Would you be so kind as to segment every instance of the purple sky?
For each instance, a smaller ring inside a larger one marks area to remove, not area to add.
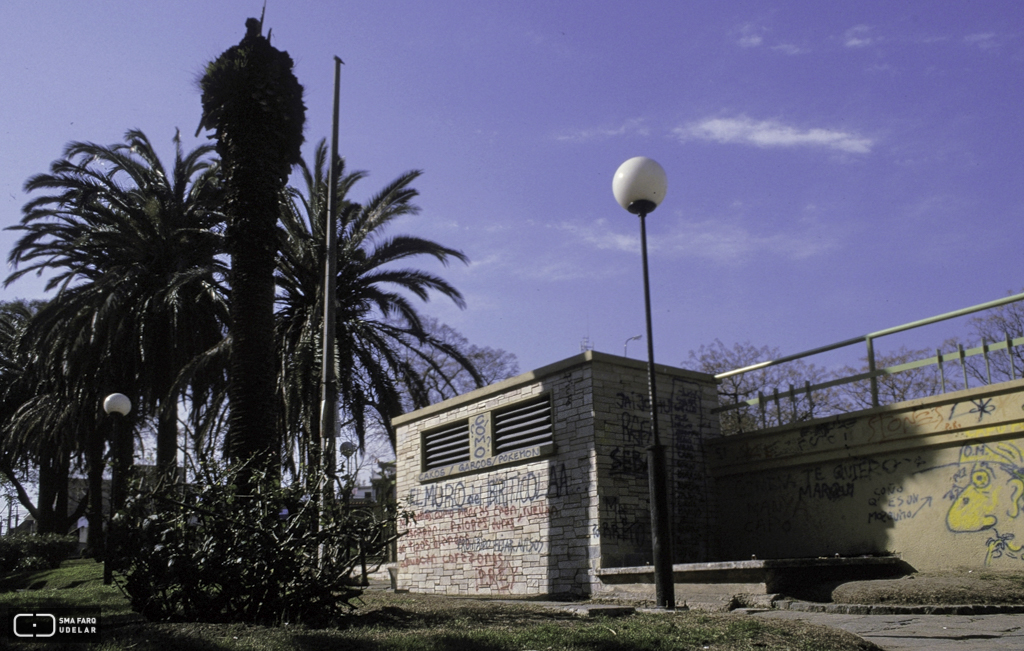
[[[292,54],[308,107],[305,152],[329,133],[334,55],[343,58],[340,148],[351,168],[371,172],[354,193],[361,200],[407,169],[422,169],[420,213],[396,228],[463,250],[473,263],[440,271],[467,295],[468,310],[433,300],[423,310],[457,328],[474,343],[513,351],[526,371],[578,353],[584,336],[600,351],[622,354],[625,339],[644,332],[637,220],[615,204],[611,178],[621,161],[642,154],[661,162],[669,177],[667,199],[648,219],[657,360],[679,365],[690,350],[714,340],[772,345],[793,353],[1021,291],[1024,241],[1024,3],[1016,2],[621,2],[386,2],[267,0],[266,20],[275,46]],[[27,177],[45,171],[72,139],[117,144],[130,127],[145,130],[169,163],[176,126],[190,148],[201,111],[196,81],[206,63],[242,38],[245,18],[258,15],[263,1],[71,2],[3,0],[0,11],[0,226],[18,223]],[[0,300],[41,296],[42,282],[26,278],[0,293]],[[921,343],[936,346],[948,333],[940,327]],[[5,257],[15,238],[3,231],[0,248]],[[643,342],[631,343],[630,357],[643,356]]]

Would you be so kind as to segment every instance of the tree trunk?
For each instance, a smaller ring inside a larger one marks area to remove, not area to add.
[[[68,534],[70,528],[69,521],[69,491],[70,469],[70,451],[66,452],[59,452],[55,455],[56,491],[53,506],[53,532],[62,535]]]
[[[275,269],[277,246],[276,224],[280,207],[280,197],[292,166],[299,161],[305,115],[301,87],[292,72],[293,63],[287,53],[274,49],[262,34],[262,20],[251,18],[246,21],[246,34],[238,45],[228,49],[209,65],[201,81],[203,116],[199,126],[216,129],[217,150],[222,162],[228,224],[226,239],[231,258],[231,349],[228,395],[231,409],[227,446],[230,461],[247,464],[238,485],[241,493],[253,492],[252,473],[266,473],[270,481],[279,477],[281,437],[277,429],[277,404],[274,321]]]
[[[178,361],[179,355],[173,327],[163,319],[157,318],[155,341],[166,341],[167,345],[160,347],[156,353],[153,362],[156,366],[157,435],[156,440],[156,469],[158,480],[168,479],[172,481],[176,479],[178,442],[177,396],[171,394],[180,365]]]
[[[279,464],[280,439],[277,432],[275,343],[273,310],[275,289],[274,278],[276,243],[277,194],[272,189],[268,190],[256,177],[255,182],[242,183],[230,204],[232,224],[229,242],[232,257],[231,272],[231,343],[229,397],[231,412],[229,423],[229,458],[234,462],[250,462],[252,469],[274,474]],[[231,174],[238,180],[251,179],[244,167]]]
[[[177,458],[178,450],[178,433],[177,400],[161,399],[158,412],[156,451],[156,472],[160,480],[166,479],[170,481],[176,481],[178,472]],[[166,404],[172,400],[174,404]]]
[[[39,459],[38,499],[34,510],[29,509],[36,521],[38,533],[43,534],[55,533],[63,535],[69,532],[69,498],[68,494],[70,469],[70,452],[58,449]]]
[[[99,427],[93,425],[87,441],[86,454],[86,460],[88,491],[88,505],[87,514],[88,526],[86,548],[84,555],[89,557],[102,556],[105,542],[104,531],[103,503],[104,439]]]

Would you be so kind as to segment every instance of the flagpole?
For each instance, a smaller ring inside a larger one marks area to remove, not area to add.
[[[326,474],[326,484],[323,488],[324,500],[333,490],[333,481],[335,474],[335,459],[334,450],[337,422],[338,383],[335,365],[335,302],[337,267],[337,190],[340,167],[337,163],[338,159],[339,104],[340,88],[340,71],[343,61],[335,55],[334,93],[331,152],[329,164],[328,211],[325,238],[325,271],[323,287],[323,318],[322,369],[320,424],[320,469]]]

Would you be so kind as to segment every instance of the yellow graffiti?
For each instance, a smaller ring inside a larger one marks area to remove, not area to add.
[[[1012,433],[1019,433],[1024,432],[1024,423],[1019,422],[1015,423],[1007,424],[990,427],[964,430],[956,434],[960,437],[970,439],[982,438],[992,436],[997,436]]]
[[[985,565],[987,566],[991,565],[993,560],[1001,556],[1007,549],[1013,553],[1017,553],[1024,549],[1024,545],[1016,545],[1011,542],[998,538],[989,540],[986,554]]]
[[[970,467],[969,482],[956,497],[947,514],[946,523],[950,531],[959,533],[991,530],[996,535],[987,542],[986,565],[1007,551],[1014,555],[1024,547],[1010,542],[1014,535],[1005,535],[1020,515],[1024,491],[1024,455],[1013,443],[1004,442],[993,444],[968,445],[961,448],[960,463],[963,468]],[[1002,536],[997,528],[1002,529]]]

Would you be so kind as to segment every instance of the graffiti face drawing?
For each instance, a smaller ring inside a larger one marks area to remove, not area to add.
[[[956,533],[990,531],[995,535],[988,540],[987,564],[1004,554],[1017,559],[1024,545],[1012,543],[1015,535],[1011,530],[1024,523],[1019,518],[1024,497],[1024,457],[1016,446],[1010,443],[1000,443],[991,445],[967,446],[961,450],[960,461],[962,469],[970,468],[969,481],[961,490],[948,511],[946,521],[949,530]]]

